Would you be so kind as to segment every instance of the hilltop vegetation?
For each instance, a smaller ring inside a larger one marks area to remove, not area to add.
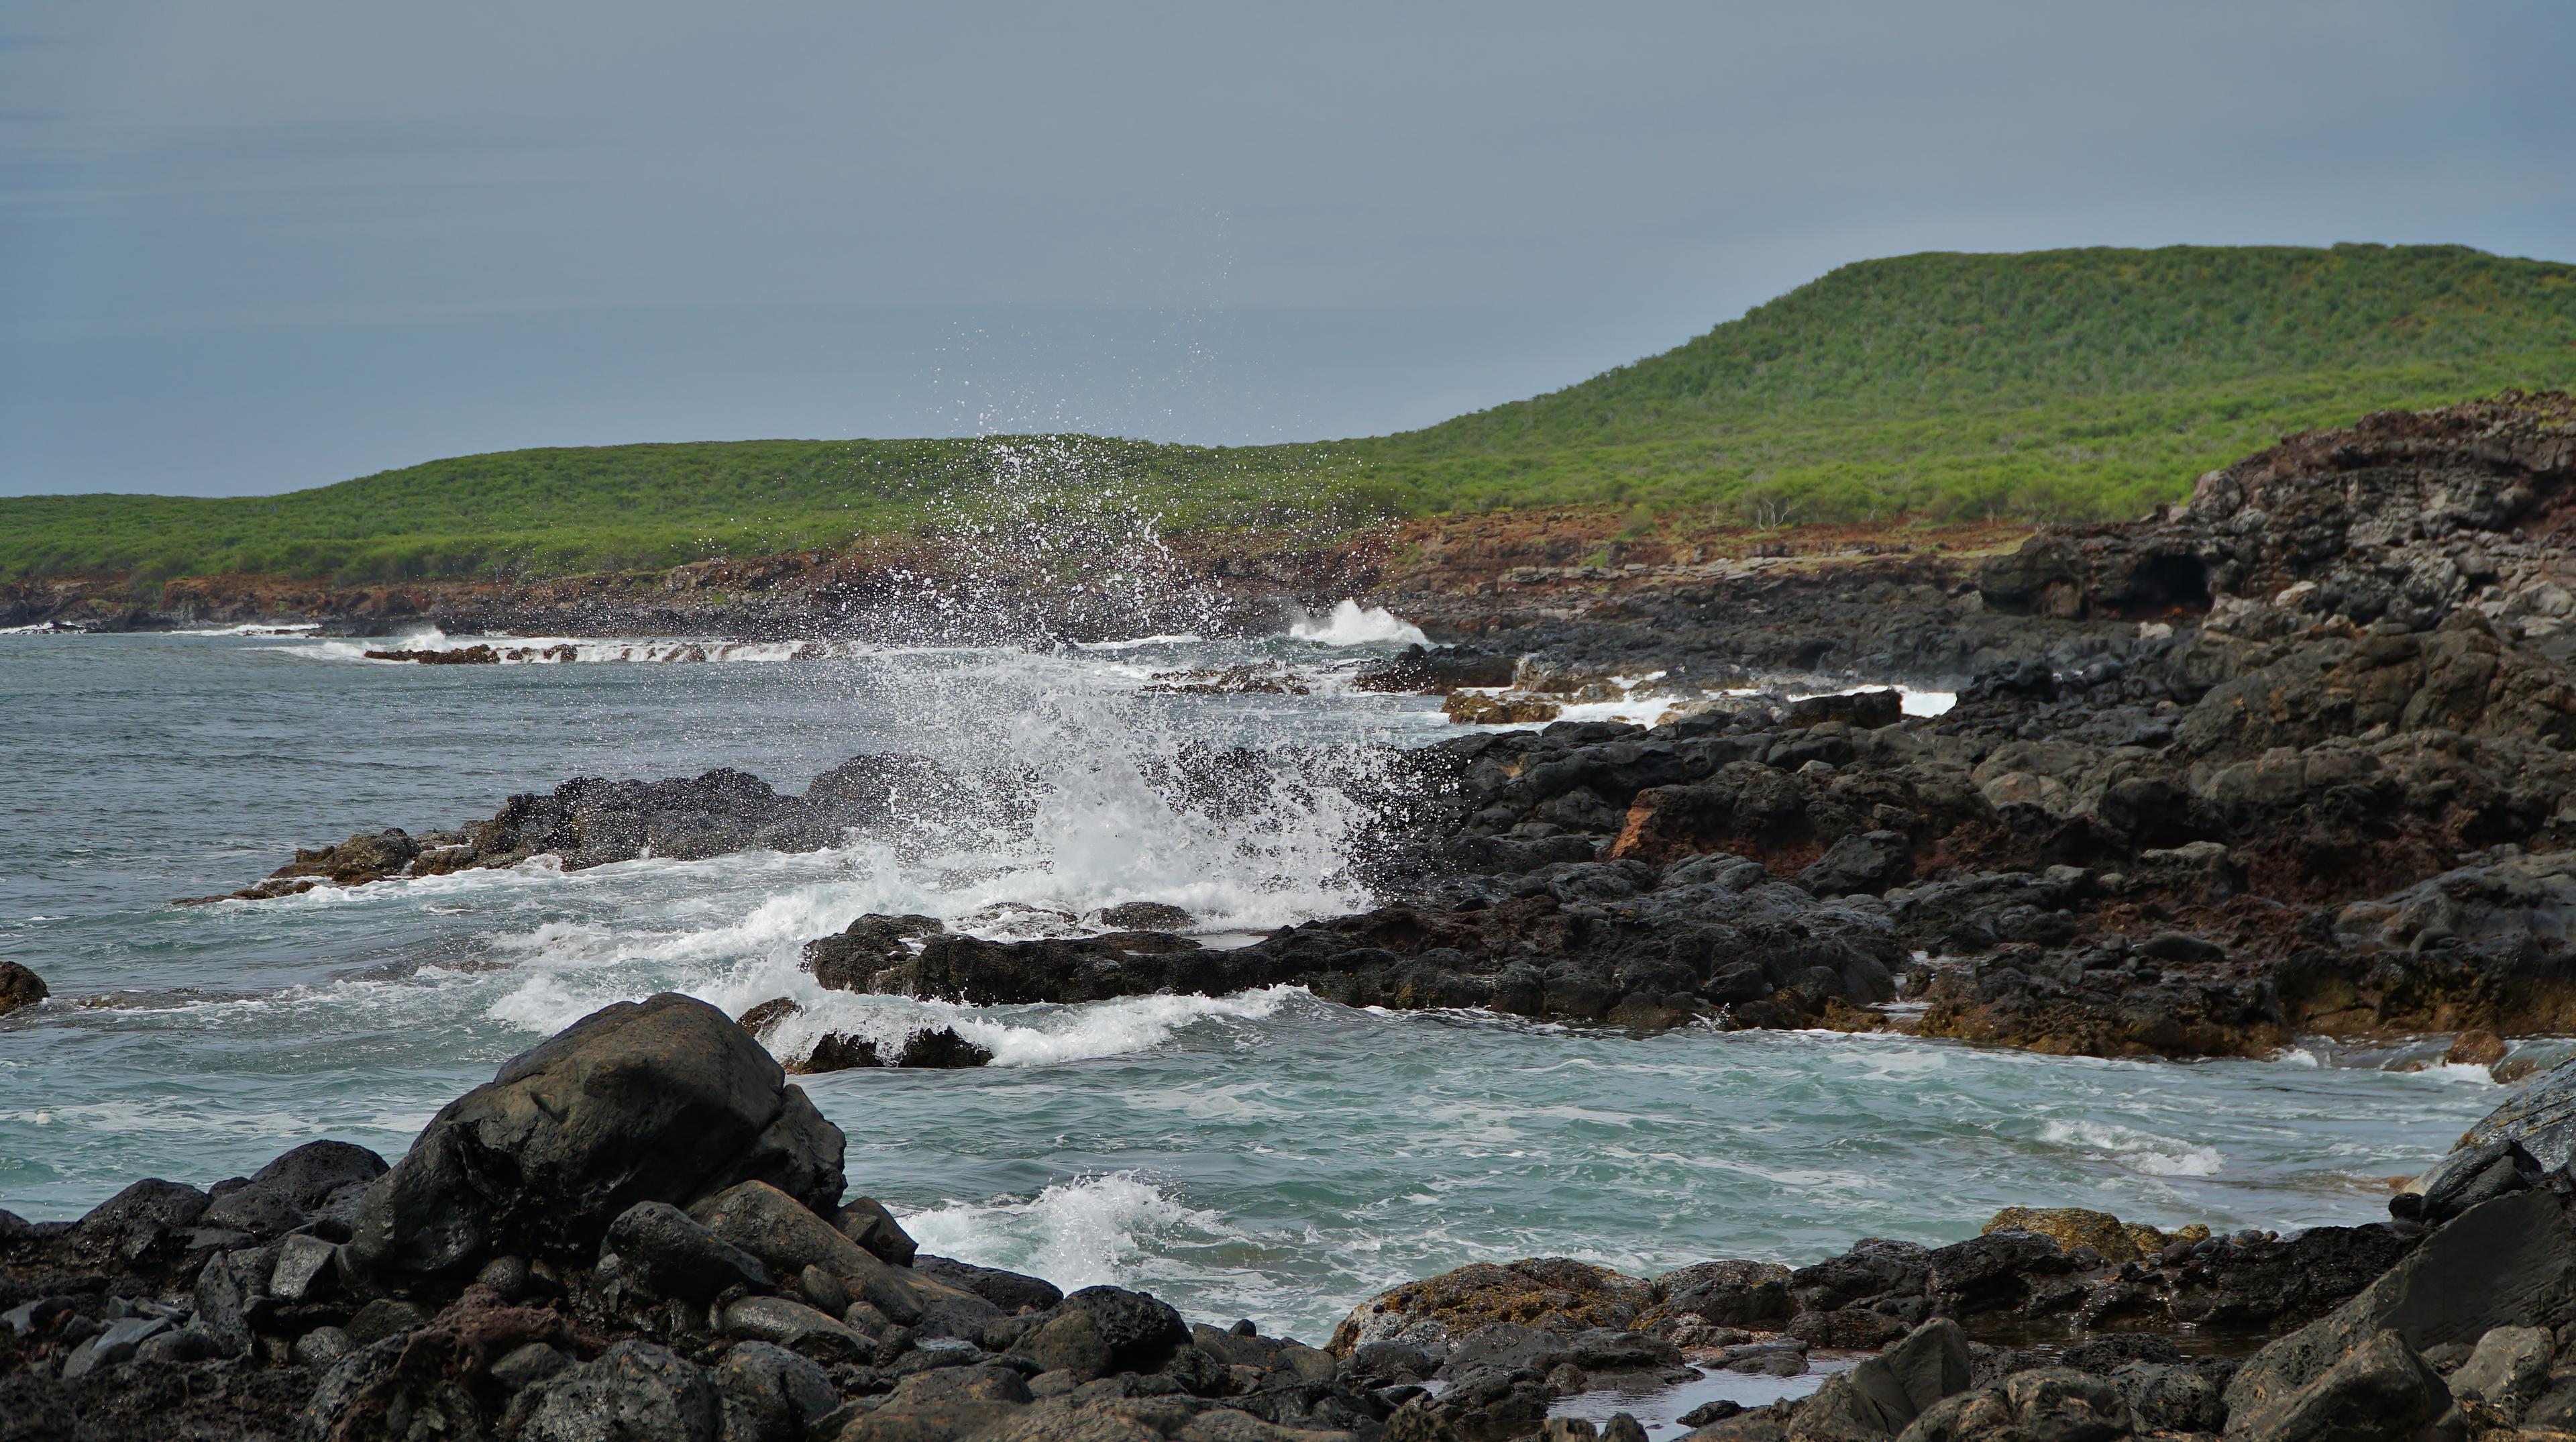
[[[2439,404],[2506,387],[2549,388],[2576,382],[2576,266],[2494,257],[2460,247],[2345,246],[1927,254],[1848,265],[1672,350],[1556,392],[1399,436],[1225,450],[1074,437],[931,441],[765,441],[532,450],[449,459],[284,496],[212,500],[119,495],[0,499],[0,576],[129,569],[146,578],[235,570],[372,578],[603,570],[850,543],[853,539],[1107,506],[1160,515],[1167,526],[1347,524],[1374,516],[1584,502],[1624,502],[1649,515],[1699,507],[1714,521],[2117,517],[2184,494],[2192,477],[2301,428],[2344,424],[2371,410]]]

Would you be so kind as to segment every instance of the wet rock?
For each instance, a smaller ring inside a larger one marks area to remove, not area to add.
[[[48,995],[48,990],[42,978],[29,968],[13,961],[0,961],[0,1016],[44,1002]]]
[[[854,920],[842,933],[806,943],[802,953],[803,967],[814,974],[819,984],[829,989],[857,992],[871,992],[876,974],[911,954],[907,942],[940,935],[947,929],[939,919],[925,916],[869,914]]]
[[[347,1329],[353,1345],[362,1348],[386,1339],[403,1335],[429,1324],[429,1314],[417,1304],[393,1298],[378,1298],[365,1303],[350,1319]]]
[[[1088,1319],[1106,1348],[1108,1370],[1148,1373],[1158,1371],[1169,1361],[1174,1351],[1190,1344],[1190,1331],[1173,1307],[1146,1293],[1109,1286],[1092,1286],[1070,1293],[1059,1307],[1059,1316],[1079,1315]]]
[[[2108,1379],[2126,1405],[2133,1425],[2141,1432],[2211,1433],[2220,1430],[2224,1422],[2224,1403],[2220,1388],[2199,1369],[2171,1363],[2129,1362],[2109,1371]]]
[[[991,1051],[958,1035],[953,1028],[941,1027],[915,1032],[907,1038],[896,1065],[908,1068],[957,1069],[981,1067],[992,1061],[994,1055]]]
[[[752,1005],[737,1017],[737,1023],[758,1040],[765,1042],[780,1024],[804,1011],[803,1006],[791,998],[778,997]]]
[[[443,1108],[397,1167],[370,1187],[358,1212],[348,1257],[360,1270],[399,1274],[453,1273],[503,1249],[580,1259],[596,1249],[611,1220],[638,1201],[686,1202],[749,1178],[775,1183],[817,1207],[836,1207],[842,1190],[842,1138],[749,1035],[705,1002],[667,994],[598,1011],[506,1065],[494,1080]]]
[[[2508,1141],[2518,1146],[2544,1170],[2559,1170],[2576,1158],[2576,1058],[2555,1065],[2499,1105],[2465,1134],[2461,1151],[2455,1151],[2436,1172],[2452,1170],[2472,1150]]]
[[[638,1203],[619,1215],[608,1229],[602,1246],[615,1252],[651,1295],[703,1305],[730,1287],[743,1286],[765,1291],[776,1285],[770,1269],[754,1256],[718,1238],[677,1206],[658,1201]]]
[[[1065,1299],[1059,1289],[1041,1279],[998,1269],[977,1266],[937,1256],[919,1255],[910,1264],[918,1275],[979,1296],[1010,1313],[1051,1310]]]
[[[542,1342],[532,1342],[512,1350],[493,1363],[489,1371],[493,1381],[504,1390],[515,1393],[557,1375],[573,1365],[573,1360],[557,1348]]]
[[[792,1075],[820,1074],[843,1070],[875,1068],[885,1065],[876,1041],[870,1037],[841,1033],[827,1033],[818,1039],[804,1056],[788,1064],[787,1069]]]
[[[2428,1179],[2417,1212],[2423,1220],[2435,1223],[2446,1222],[2485,1202],[2535,1185],[2543,1173],[2539,1165],[2518,1143],[2506,1139],[2456,1153]]]
[[[331,1286],[336,1276],[339,1247],[316,1236],[299,1234],[283,1238],[277,1245],[266,1285],[267,1293],[283,1302],[300,1302],[315,1298]]]
[[[860,1197],[849,1200],[833,1217],[835,1227],[872,1254],[892,1265],[910,1268],[916,1263],[917,1245],[888,1209],[871,1197]]]
[[[1428,647],[1416,644],[1391,657],[1364,665],[1352,678],[1355,690],[1440,695],[1462,688],[1492,688],[1509,686],[1514,680],[1514,658],[1466,646]]]
[[[1181,907],[1152,901],[1130,901],[1105,908],[1096,915],[1102,927],[1115,931],[1176,931],[1196,925],[1196,916]]]

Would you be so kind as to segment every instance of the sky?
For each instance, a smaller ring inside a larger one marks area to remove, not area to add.
[[[225,495],[298,489],[447,455],[544,444],[1076,430],[1223,445],[1383,433],[1554,388],[1678,343],[1844,262],[1917,251],[2204,243],[2443,242],[2576,261],[2576,4],[2491,3],[1806,0],[1800,4],[1153,4],[455,1],[401,7],[260,0],[0,0],[0,495],[105,490]]]

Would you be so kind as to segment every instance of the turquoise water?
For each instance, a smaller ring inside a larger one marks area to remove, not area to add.
[[[926,1023],[955,1025],[999,1056],[978,1073],[837,1073],[805,1083],[850,1137],[852,1185],[889,1201],[930,1249],[1076,1284],[1113,1279],[1163,1292],[1196,1319],[1251,1318],[1311,1340],[1379,1287],[1472,1260],[1561,1253],[1646,1272],[1722,1254],[1811,1261],[1866,1235],[1952,1240],[2005,1204],[2083,1204],[2165,1224],[2282,1227],[2382,1216],[2386,1177],[2419,1171],[2498,1097],[2473,1075],[2278,1062],[2186,1065],[2036,1057],[1896,1038],[1690,1031],[1640,1040],[1471,1015],[1354,1012],[1289,989],[1228,999],[1144,998],[1077,1008],[970,1009],[816,991],[794,965],[798,944],[869,910],[927,910],[1002,935],[1114,900],[1174,900],[1234,934],[1358,905],[1369,882],[1343,859],[1361,812],[1335,780],[1364,760],[1300,759],[1301,801],[1232,820],[1174,810],[1139,779],[1190,741],[1411,742],[1443,732],[1425,699],[1345,693],[1336,679],[1371,646],[1172,643],[1041,656],[1002,651],[863,652],[787,661],[782,647],[687,663],[665,649],[587,645],[576,664],[435,668],[364,663],[355,644],[276,636],[0,637],[0,953],[45,975],[55,1000],[0,1022],[0,1205],[36,1218],[69,1217],[146,1173],[207,1184],[318,1135],[399,1151],[436,1107],[545,1034],[605,1002],[680,988],[733,1010],[784,993],[815,1006],[807,1025],[894,1035]],[[1031,768],[1043,798],[1027,835],[951,826],[813,855],[639,861],[565,875],[543,864],[253,903],[166,904],[247,883],[306,845],[370,828],[451,825],[572,775],[660,776],[734,764],[788,788],[860,750],[907,750]],[[1155,670],[1248,659],[1288,663],[1317,688],[1309,697],[1143,695]]]

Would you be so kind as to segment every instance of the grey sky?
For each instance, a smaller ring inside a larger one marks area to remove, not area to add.
[[[1063,427],[1217,443],[1383,432],[1561,385],[1675,343],[1841,262],[1916,250],[2206,242],[2456,241],[2503,253],[2576,259],[2576,5],[2529,3],[1825,3],[1740,5],[694,4],[455,0],[403,7],[255,0],[15,0],[0,9],[0,492],[285,490],[468,450],[651,439],[922,434]]]

